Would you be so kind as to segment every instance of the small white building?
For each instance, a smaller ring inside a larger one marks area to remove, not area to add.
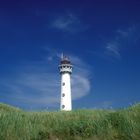
[[[59,66],[61,77],[61,99],[60,106],[60,110],[68,111],[72,110],[72,106],[71,95],[71,79],[70,79],[72,72],[72,66],[70,61],[68,57],[62,55],[61,61]]]

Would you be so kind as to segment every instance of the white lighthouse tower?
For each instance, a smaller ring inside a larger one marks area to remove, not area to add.
[[[70,61],[68,57],[62,55],[61,60],[59,67],[61,76],[61,97],[60,110],[68,111],[72,110],[71,94],[71,82],[70,77],[72,73],[72,66]]]

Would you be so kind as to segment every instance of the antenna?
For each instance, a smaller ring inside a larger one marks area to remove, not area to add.
[[[64,58],[63,51],[61,54],[61,59],[63,59]]]

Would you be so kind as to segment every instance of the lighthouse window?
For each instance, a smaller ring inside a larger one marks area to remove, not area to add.
[[[64,86],[65,85],[64,81],[62,85]]]
[[[65,105],[62,105],[63,110],[65,107]]]
[[[63,93],[62,96],[63,97],[66,95]]]

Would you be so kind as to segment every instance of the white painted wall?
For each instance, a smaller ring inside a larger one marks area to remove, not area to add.
[[[60,109],[63,110],[68,111],[72,110],[71,95],[71,84],[70,77],[70,73],[62,73],[61,76],[61,98]],[[62,84],[65,83],[64,85]],[[64,109],[63,107],[64,104]]]

